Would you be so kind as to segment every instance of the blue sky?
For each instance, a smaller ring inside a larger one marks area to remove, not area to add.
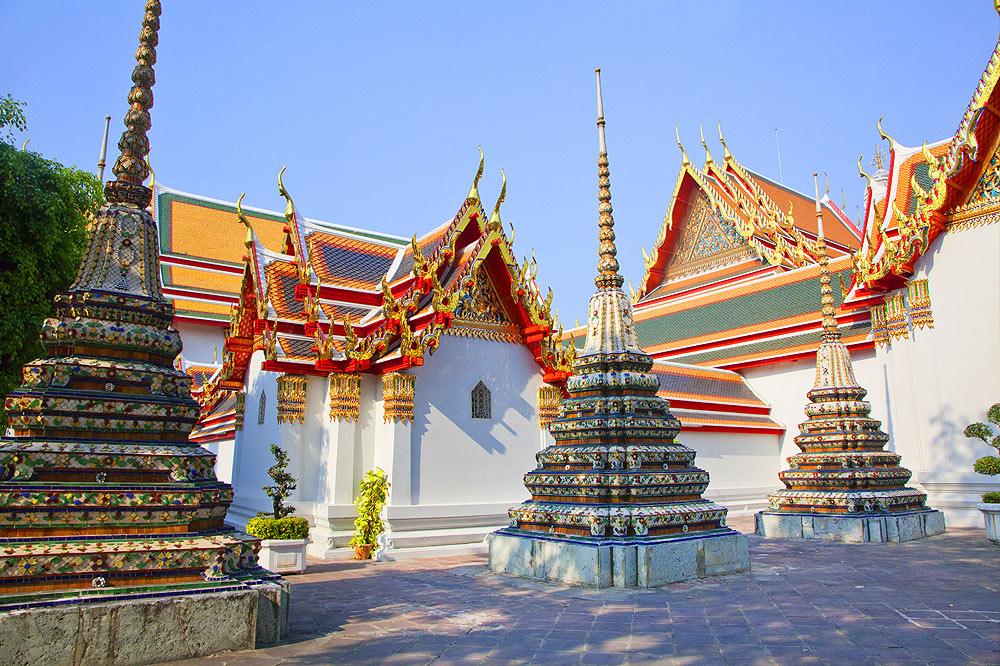
[[[651,247],[668,203],[679,165],[673,126],[679,123],[688,154],[700,165],[699,122],[716,152],[715,123],[721,120],[731,151],[751,168],[777,179],[774,129],[779,127],[784,184],[809,192],[812,171],[829,172],[834,200],[844,188],[852,217],[862,194],[854,163],[862,151],[868,160],[878,140],[875,124],[881,114],[887,131],[907,146],[949,137],[954,131],[998,37],[998,17],[989,1],[917,2],[517,3],[390,3],[371,4],[248,2],[164,2],[154,97],[151,162],[162,184],[232,201],[244,190],[251,205],[281,210],[274,175],[287,163],[285,182],[303,215],[407,236],[428,230],[454,215],[475,171],[479,143],[486,149],[487,167],[481,190],[489,208],[499,187],[499,169],[504,166],[510,183],[503,216],[517,226],[517,254],[537,253],[540,284],[553,287],[564,323],[582,316],[594,284],[597,207],[594,66],[603,69],[613,200],[623,274],[637,284],[642,276],[641,246]],[[121,131],[143,3],[4,0],[0,4],[0,90],[28,102],[30,149],[67,163],[94,170],[105,115],[112,115],[112,148]]]

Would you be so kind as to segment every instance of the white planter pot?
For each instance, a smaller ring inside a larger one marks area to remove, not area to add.
[[[309,542],[308,538],[306,539],[271,540],[262,540],[258,558],[259,564],[270,571],[281,574],[301,573],[306,570],[306,549]]]
[[[979,503],[977,506],[984,516],[986,529],[986,535],[989,540],[994,543],[1000,544],[1000,503]]]

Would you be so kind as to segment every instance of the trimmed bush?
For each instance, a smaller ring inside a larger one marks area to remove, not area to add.
[[[252,536],[265,540],[280,540],[303,539],[307,538],[309,533],[309,525],[308,520],[302,517],[290,516],[277,519],[267,515],[260,515],[249,520],[247,524],[246,532]]]
[[[985,456],[975,461],[973,469],[978,473],[991,476],[1000,475],[1000,457],[994,456]]]
[[[982,501],[985,503],[989,503],[1000,504],[1000,491],[992,491],[986,493],[982,495]]]

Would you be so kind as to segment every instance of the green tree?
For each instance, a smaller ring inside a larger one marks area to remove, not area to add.
[[[263,487],[264,492],[272,499],[272,514],[275,519],[281,519],[294,512],[294,508],[285,506],[284,501],[291,495],[291,491],[295,489],[297,484],[293,476],[287,472],[288,454],[282,449],[273,443],[270,448],[272,455],[276,458],[276,463],[268,469],[268,475],[276,485]]]
[[[963,433],[966,437],[979,439],[989,446],[996,448],[1000,453],[1000,434],[995,434],[989,424],[978,422],[967,426]],[[994,476],[1000,474],[1000,456],[993,455],[980,458],[974,463],[974,471],[981,474]],[[993,427],[1000,428],[1000,403],[995,403],[986,412],[987,419]]]
[[[40,356],[42,351],[39,339],[40,323],[52,313],[52,297],[67,288],[74,278],[85,246],[88,221],[103,203],[100,184],[93,175],[44,158],[36,153],[16,149],[8,140],[14,140],[13,130],[24,131],[23,104],[8,96],[0,99],[0,397],[20,385],[22,365]]]

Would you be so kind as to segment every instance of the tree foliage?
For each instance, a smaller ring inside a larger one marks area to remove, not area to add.
[[[285,506],[284,502],[290,497],[291,491],[295,489],[297,484],[293,476],[287,472],[288,454],[282,449],[273,443],[270,448],[272,455],[276,458],[276,463],[268,469],[268,474],[275,485],[262,487],[264,491],[272,500],[272,514],[275,519],[281,519],[294,512],[294,508]]]
[[[991,425],[979,422],[968,425],[963,433],[966,437],[979,439],[988,445],[1000,450],[1000,434],[994,434],[993,427],[1000,428],[1000,402],[990,406],[986,413],[987,419]],[[973,467],[974,471],[980,474],[992,476],[1000,475],[1000,456],[991,455],[982,457],[976,460]],[[984,494],[984,502],[990,502]]]
[[[24,110],[25,103],[15,99],[9,94],[4,97],[0,97],[0,142],[10,144],[14,144],[15,131],[22,132],[26,130],[27,125]]]
[[[100,184],[92,174],[49,160],[36,153],[16,149],[4,140],[13,137],[11,129],[23,130],[24,126],[20,104],[9,97],[0,98],[0,175],[0,397],[20,385],[22,365],[41,355],[39,332],[42,321],[52,313],[52,297],[67,288],[75,277],[85,245],[88,221],[103,202]]]

